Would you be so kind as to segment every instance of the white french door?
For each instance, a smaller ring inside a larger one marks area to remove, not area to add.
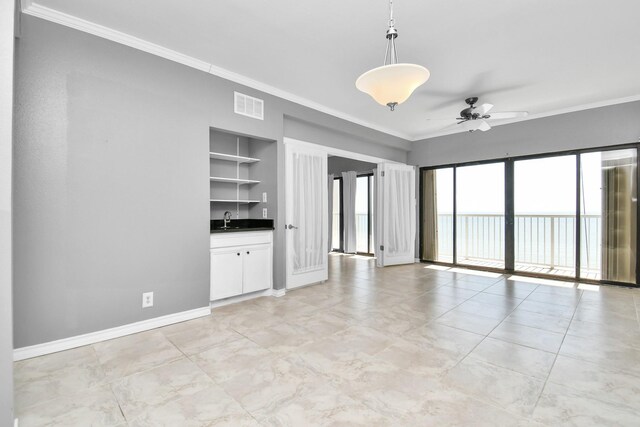
[[[380,163],[377,170],[377,207],[378,216],[376,222],[377,230],[376,253],[378,266],[387,266],[391,265],[415,263],[416,211],[415,170],[413,166],[391,163]]]
[[[327,280],[328,276],[328,251],[327,247],[328,225],[327,153],[302,144],[285,141],[285,153],[286,249],[286,288],[290,289]]]

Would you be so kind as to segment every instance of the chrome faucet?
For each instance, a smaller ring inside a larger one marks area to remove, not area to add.
[[[231,220],[231,212],[229,211],[225,211],[223,219],[224,223],[223,229],[224,227],[224,229],[228,228],[228,225]]]

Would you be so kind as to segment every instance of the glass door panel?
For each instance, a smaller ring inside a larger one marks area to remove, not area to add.
[[[533,273],[575,277],[576,203],[576,155],[514,161],[514,204],[515,270]]]
[[[356,252],[368,254],[369,252],[369,241],[370,229],[369,225],[370,221],[370,205],[369,198],[370,194],[369,187],[369,176],[358,176],[356,182],[355,212],[356,220]]]
[[[339,178],[335,178],[333,182],[333,187],[332,220],[332,250],[338,250],[338,251],[342,249],[341,244],[341,203],[342,199],[341,188],[341,182]]]
[[[505,198],[505,183],[504,162],[456,167],[456,195],[457,263],[462,264],[504,269],[504,260]]]
[[[423,260],[453,263],[453,199],[454,195],[453,168],[423,170],[423,191],[422,198],[423,202],[422,247],[422,252],[421,256]]]
[[[581,218],[580,277],[590,279],[634,283],[636,279],[636,248],[637,188],[637,149],[625,149],[581,154],[580,186],[581,198],[580,202]]]

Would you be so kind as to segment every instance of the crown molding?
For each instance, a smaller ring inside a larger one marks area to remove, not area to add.
[[[577,106],[554,110],[547,112],[540,113],[529,115],[525,118],[506,120],[500,121],[500,123],[491,123],[491,127],[495,127],[532,120],[553,116],[576,112],[631,102],[640,101],[640,94],[632,96],[601,101]],[[411,138],[411,142],[415,142],[460,133],[467,133],[463,130],[454,129],[449,131],[427,133]]]
[[[409,135],[401,132],[371,123],[353,116],[256,80],[162,46],[72,15],[61,12],[41,5],[30,0],[21,0],[22,12],[26,14],[78,30],[170,60],[187,66],[263,92],[301,105],[373,130],[403,139],[408,143],[412,141]]]

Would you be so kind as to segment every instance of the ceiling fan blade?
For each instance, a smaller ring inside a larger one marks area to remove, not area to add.
[[[474,113],[478,113],[481,117],[482,116],[488,113],[493,107],[493,105],[491,104],[487,104],[485,103],[475,108]]]
[[[524,111],[520,111],[516,112],[498,112],[490,114],[488,118],[498,120],[500,119],[521,118],[527,117],[528,116],[528,112]]]
[[[453,121],[457,119],[450,117],[432,117],[430,118],[426,118],[426,120],[431,121],[445,121],[443,120],[449,121]]]
[[[485,120],[481,120],[481,123],[477,126],[477,130],[483,131],[483,132],[487,131],[491,129],[491,127]]]

